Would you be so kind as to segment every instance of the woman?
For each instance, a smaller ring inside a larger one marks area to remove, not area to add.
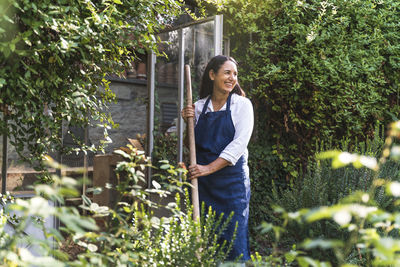
[[[195,117],[195,135],[197,164],[189,167],[190,179],[198,178],[199,196],[200,203],[204,202],[207,209],[210,205],[218,213],[223,213],[226,217],[233,211],[234,215],[230,225],[223,235],[223,239],[230,241],[234,231],[236,223],[238,223],[235,241],[227,260],[233,260],[242,254],[241,260],[246,261],[250,259],[248,236],[248,223],[250,192],[249,172],[247,162],[248,155],[247,146],[251,136],[254,122],[252,104],[246,97],[237,80],[237,63],[233,58],[219,55],[211,59],[204,72],[200,89],[200,99],[191,107],[187,107],[182,110],[183,119],[190,117]]]

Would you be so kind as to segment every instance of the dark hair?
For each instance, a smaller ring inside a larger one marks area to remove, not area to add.
[[[237,67],[239,65],[238,64],[232,57],[228,57],[223,55],[219,55],[214,57],[208,62],[208,63],[204,71],[201,82],[199,95],[200,99],[207,97],[207,96],[212,94],[213,90],[213,81],[210,79],[209,74],[210,70],[213,70],[216,74],[218,71],[225,62],[229,60],[229,61],[233,62]],[[240,86],[238,82],[233,89],[232,92],[245,97],[245,93]]]

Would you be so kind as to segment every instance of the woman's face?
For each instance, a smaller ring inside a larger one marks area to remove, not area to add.
[[[233,89],[237,83],[237,69],[236,64],[229,60],[228,60],[220,67],[217,73],[216,73],[212,70],[209,72],[210,78],[213,82],[213,92],[218,91],[222,93],[230,93]]]

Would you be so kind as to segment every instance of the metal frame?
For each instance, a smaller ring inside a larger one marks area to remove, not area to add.
[[[214,52],[215,56],[217,55],[221,55],[223,51],[222,52],[223,44],[223,15],[217,15],[213,18],[215,18],[214,37]]]
[[[223,53],[223,15],[216,15],[216,16],[188,23],[158,32],[161,33],[165,33],[173,31],[178,31],[179,45],[179,60],[178,64],[179,68],[178,85],[178,116],[177,132],[178,136],[177,151],[178,151],[177,160],[180,163],[183,159],[183,142],[184,122],[180,115],[180,111],[184,105],[184,48],[185,44],[184,35],[184,29],[194,25],[214,21],[215,25],[214,30],[214,55],[219,55]],[[147,149],[149,156],[152,157],[154,146],[154,139],[153,135],[154,127],[154,113],[155,79],[155,73],[156,55],[152,50],[148,57],[148,78],[147,82],[149,103],[148,104]],[[149,168],[147,175],[147,183],[150,188],[151,186],[151,169]],[[229,47],[229,43],[225,48]]]
[[[148,57],[148,77],[147,82],[149,103],[148,104],[148,111],[147,116],[148,114],[147,137],[147,146],[148,156],[152,157],[154,145],[154,139],[153,135],[154,127],[154,115],[155,105],[154,101],[155,91],[155,71],[156,55],[152,50]],[[148,188],[151,188],[151,176],[152,172],[151,168],[147,168],[148,172],[147,173],[147,184]]]
[[[1,192],[3,195],[6,194],[6,187],[7,173],[8,165],[7,167],[8,161],[8,157],[7,153],[8,147],[7,148],[8,143],[7,132],[5,131],[3,135],[3,142],[2,161],[2,185],[2,190]],[[7,111],[6,109],[3,114],[3,117],[6,127],[8,126],[8,117],[6,113]]]
[[[215,20],[215,18],[216,16],[212,17],[209,17],[204,19],[198,20],[183,24],[176,26],[171,28],[165,29],[159,32],[159,34],[168,32],[173,31],[174,31],[198,24],[200,24],[211,21]],[[216,15],[219,16],[223,16],[221,15]]]
[[[183,125],[184,125],[182,117],[180,116],[180,112],[183,108],[184,104],[184,63],[185,65],[184,58],[184,51],[185,43],[183,29],[185,28],[181,28],[178,32],[179,42],[179,62],[178,67],[179,65],[178,87],[178,113],[177,117],[179,118],[178,121],[177,131],[178,137],[178,145],[177,143],[178,148],[177,149],[178,153],[177,158],[177,162],[182,162],[183,160],[183,135],[184,129]]]

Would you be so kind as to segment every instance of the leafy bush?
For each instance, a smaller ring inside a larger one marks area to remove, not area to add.
[[[338,204],[340,200],[357,191],[367,191],[371,186],[374,175],[374,171],[366,168],[359,169],[351,166],[347,166],[339,169],[332,169],[330,163],[326,161],[317,161],[308,164],[308,171],[299,179],[293,179],[288,188],[284,188],[274,185],[271,194],[264,196],[270,204],[266,207],[262,220],[276,223],[282,221],[276,215],[275,210],[271,208],[271,204],[281,207],[289,212],[293,212],[306,208],[310,209],[321,206],[326,206]],[[281,237],[281,246],[291,246],[291,242],[299,242],[307,237],[309,238],[320,237],[337,237],[346,235],[345,231],[341,230],[338,225],[329,221],[319,221],[309,225],[299,225],[294,222],[287,225],[286,234]],[[359,153],[375,157],[381,154],[384,141],[378,127],[377,127],[374,140],[362,142],[352,149],[352,152]],[[379,175],[389,180],[394,181],[400,180],[399,174],[400,166],[397,162],[389,161],[380,168]],[[390,209],[392,204],[391,198],[385,196],[383,189],[377,191],[375,196],[376,204],[381,208]],[[339,148],[341,150],[345,150],[349,148],[349,141],[343,140]],[[323,145],[319,150],[328,149],[334,149],[329,145]],[[327,255],[322,251],[317,251],[326,259],[332,255]]]
[[[53,176],[53,185],[35,185],[36,196],[29,199],[15,199],[10,195],[2,196],[0,223],[0,258],[3,266],[66,266],[73,263],[68,260],[68,255],[58,249],[64,240],[64,235],[82,235],[99,229],[92,218],[80,215],[76,208],[65,206],[64,198],[78,195],[76,188],[77,184],[75,180],[67,177],[61,178]],[[50,216],[54,216],[65,226],[59,229],[49,228],[45,227],[45,221]],[[39,239],[35,236],[26,234],[27,227],[33,225],[42,232],[44,239]],[[5,231],[6,225],[12,228],[11,232]],[[29,245],[35,250],[31,251],[25,247]],[[50,205],[49,201],[54,204],[59,202],[59,205]]]
[[[317,148],[315,144],[332,138],[335,145],[344,137],[351,138],[354,145],[356,136],[360,141],[372,136],[376,122],[381,121],[386,125],[391,119],[387,112],[399,113],[400,47],[399,24],[399,2],[395,0],[380,1],[372,0],[287,1],[275,0],[222,0],[221,9],[226,15],[224,20],[230,25],[229,30],[232,37],[233,54],[240,62],[240,79],[243,87],[249,89],[259,121],[257,132],[263,136],[265,132],[273,138],[273,152],[279,156],[281,166],[293,178],[305,171],[309,157],[314,155]]]
[[[107,112],[107,104],[114,100],[114,94],[110,91],[109,82],[104,78],[107,74],[118,73],[131,66],[133,60],[148,49],[158,51],[156,33],[180,13],[181,2],[173,0],[161,0],[138,1],[134,0],[76,1],[58,0],[54,1],[2,0],[0,4],[0,111],[7,115],[8,122],[4,118],[0,122],[0,135],[7,135],[21,157],[31,163],[37,164],[49,151],[63,151],[61,129],[63,122],[73,126],[102,125],[106,137],[108,128],[115,125]],[[79,142],[84,149],[94,150],[94,147],[86,147]]]
[[[153,266],[216,266],[224,260],[231,247],[230,243],[219,244],[218,239],[226,228],[232,215],[226,220],[211,210],[203,211],[201,220],[192,220],[192,209],[187,188],[188,184],[178,180],[179,175],[185,178],[185,170],[171,165],[166,161],[162,162],[161,168],[165,174],[158,173],[162,182],[153,181],[152,188],[145,189],[140,185],[144,180],[146,168],[153,167],[143,153],[131,147],[132,153],[117,152],[128,160],[118,163],[116,170],[119,183],[113,186],[117,189],[119,199],[115,207],[104,207],[92,202],[88,197],[82,196],[84,201],[80,208],[91,214],[82,216],[75,207],[65,207],[65,197],[77,196],[76,183],[75,179],[53,177],[53,185],[35,185],[36,196],[28,200],[14,199],[8,195],[2,197],[2,212],[0,218],[0,259],[7,266]],[[33,224],[44,233],[46,240],[40,240],[25,234],[26,225]],[[49,216],[54,216],[60,220],[63,226],[58,229],[49,229],[44,226],[44,220]],[[155,195],[164,198],[175,192],[175,201],[164,206],[152,201]],[[67,243],[71,247],[77,247],[77,253],[69,255],[63,250],[58,249]],[[36,255],[18,246],[22,244],[35,244],[37,248]],[[169,216],[159,218],[155,216],[154,211],[162,208],[169,210]],[[6,223],[13,226],[13,234],[8,234],[3,230]],[[96,193],[101,192],[100,187],[87,190]],[[11,211],[19,211],[18,216],[11,216]],[[56,162],[50,161],[52,167],[60,167]],[[59,205],[52,206],[48,204],[49,200]]]
[[[153,154],[154,162],[158,162],[161,160],[167,160],[172,163],[170,164],[176,165],[177,163],[177,155],[178,151],[177,146],[178,142],[178,138],[176,133],[164,133],[164,134],[157,132],[155,132],[154,137],[154,149]]]
[[[334,169],[351,165],[360,170],[367,168],[371,178],[366,189],[354,187],[354,191],[345,196],[336,203],[321,204],[316,201],[316,206],[289,212],[282,208],[275,208],[275,212],[281,219],[278,226],[265,222],[261,228],[263,232],[271,232],[278,242],[286,233],[293,234],[293,230],[289,230],[291,224],[296,224],[298,231],[308,228],[315,229],[316,223],[327,226],[328,222],[332,225],[331,229],[338,228],[331,233],[322,233],[318,235],[314,235],[310,232],[295,241],[295,245],[284,250],[279,250],[279,242],[274,244],[272,253],[274,260],[288,263],[295,262],[301,266],[396,266],[400,263],[399,250],[399,209],[400,185],[398,174],[399,166],[397,162],[400,158],[400,121],[392,124],[379,160],[374,157],[361,155],[357,153],[340,152],[336,150],[320,153],[318,159],[332,159],[332,165]],[[265,260],[267,267],[272,262],[271,257],[266,258],[258,257],[258,262],[262,265]],[[388,163],[390,168],[396,167],[388,173],[384,168]],[[396,173],[395,177],[389,177],[390,173]],[[330,257],[326,257],[328,253]]]
[[[273,156],[271,147],[265,146],[259,142],[250,142],[248,149],[249,153],[248,164],[249,164],[251,184],[251,193],[249,217],[249,226],[251,246],[253,250],[262,251],[265,244],[258,237],[260,232],[255,228],[260,225],[262,221],[266,220],[271,212],[270,211],[270,203],[265,201],[267,196],[272,195],[273,184],[275,184],[281,188],[286,188],[286,180],[282,179],[284,174],[279,167],[279,158],[274,154]]]
[[[218,216],[212,211],[205,212],[201,222],[192,219],[192,210],[187,189],[182,191],[181,187],[188,184],[178,181],[178,176],[185,173],[185,169],[175,168],[165,160],[160,168],[165,171],[164,182],[170,191],[164,190],[160,184],[153,180],[153,189],[143,189],[137,184],[144,181],[144,167],[150,167],[149,160],[142,153],[131,147],[133,152],[129,154],[122,151],[117,152],[128,160],[118,164],[116,168],[119,183],[116,187],[121,198],[114,209],[108,209],[104,207],[99,207],[88,199],[84,207],[95,216],[103,217],[105,225],[101,232],[86,234],[81,241],[89,245],[96,246],[97,252],[89,251],[85,254],[77,255],[81,262],[96,262],[103,266],[117,265],[150,266],[214,266],[223,261],[231,245],[226,243],[220,246],[217,241],[222,232],[226,228],[229,221],[222,221],[222,216]],[[149,209],[162,207],[150,200],[150,194],[157,194],[162,198],[177,190],[176,201],[169,203],[165,208],[172,212],[170,217],[157,218]],[[179,193],[184,193],[184,204],[181,203],[181,197]]]

